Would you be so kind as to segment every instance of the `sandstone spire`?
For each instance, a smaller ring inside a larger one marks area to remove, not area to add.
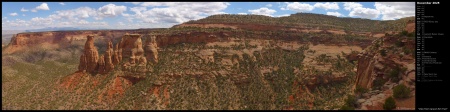
[[[99,60],[98,63],[98,73],[103,74],[107,73],[107,71],[105,71],[105,62],[104,58],[105,60],[104,55],[101,55]]]
[[[119,53],[118,48],[119,44],[116,44],[116,45],[113,51],[114,51],[112,59],[112,61],[114,65],[118,65],[120,63],[119,59],[119,55],[118,51]]]
[[[158,62],[158,55],[157,46],[158,48],[156,41],[156,37],[152,35],[149,39],[148,37],[145,43],[145,50],[146,60],[151,62],[155,64],[156,63]]]
[[[96,71],[97,67],[98,57],[98,51],[96,47],[94,45],[94,36],[92,35],[88,35],[87,38],[87,40],[85,44],[84,54],[86,61],[86,68],[87,72],[93,73],[92,72]]]
[[[86,66],[87,68],[86,64],[87,64],[85,55],[83,54],[81,54],[80,59],[80,64],[79,62],[78,70],[84,72],[82,71],[86,70]]]
[[[107,50],[106,50],[104,58],[105,64],[105,72],[108,72],[113,70],[114,69],[114,65],[112,60],[112,56],[114,52],[113,50],[113,46],[112,41],[109,41],[108,44]]]

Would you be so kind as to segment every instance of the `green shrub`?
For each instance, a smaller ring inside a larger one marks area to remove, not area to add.
[[[399,71],[400,68],[398,67],[396,67],[389,72],[389,77],[390,77],[392,81],[397,82],[398,81],[398,77],[400,73],[400,69]]]
[[[410,49],[405,48],[407,47],[403,47],[403,52],[407,55],[412,53],[412,50]]]
[[[383,50],[378,51],[380,52],[380,53],[383,57],[387,55],[386,52],[387,54],[386,50],[383,49]]]
[[[408,32],[406,31],[402,31],[401,34],[403,36],[407,36],[408,34]]]
[[[383,109],[387,110],[391,110],[395,108],[396,108],[396,103],[393,97],[392,96],[388,98],[385,100],[384,106],[383,104]]]
[[[373,88],[376,89],[381,89],[381,88],[384,84],[385,83],[387,82],[385,79],[378,77],[373,81]]]
[[[410,91],[405,85],[401,84],[399,85],[398,85],[395,87],[393,89],[394,94],[392,95],[396,98],[405,98],[409,97]]]
[[[344,105],[338,110],[354,110],[356,108],[348,106],[346,106],[348,105]]]
[[[396,41],[395,44],[397,47],[403,47],[405,44],[401,41]]]
[[[356,97],[353,95],[348,95],[346,100],[345,101],[345,105],[343,106],[355,107],[356,101]]]
[[[360,86],[356,86],[356,91],[355,89],[356,93],[364,93],[368,92],[368,89],[366,88],[364,88]]]
[[[408,33],[407,36],[408,37],[415,37],[415,32],[410,32],[412,33]]]

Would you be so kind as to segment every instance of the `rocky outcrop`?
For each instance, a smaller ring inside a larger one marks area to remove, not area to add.
[[[358,55],[358,57],[356,87],[360,87],[368,89],[372,88],[375,79],[379,78],[381,80],[389,81],[393,83],[400,83],[409,81],[407,74],[409,73],[413,73],[415,70],[413,66],[415,61],[412,53],[415,43],[412,39],[405,38],[404,36],[398,35],[396,36],[385,36],[374,41],[371,45]],[[411,53],[406,53],[408,51]],[[397,73],[399,74],[392,74]],[[392,77],[397,76],[399,77]]]
[[[147,61],[144,55],[144,48],[143,50],[141,35],[137,34],[128,34],[124,35],[120,43],[119,44],[119,53],[120,55],[121,52],[122,56],[119,55],[119,61],[121,56],[122,60],[126,60],[129,62],[130,66],[134,66],[137,64],[143,64],[145,65]]]
[[[114,51],[113,50],[113,46],[112,41],[109,41],[108,44],[107,50],[106,50],[104,59],[105,63],[105,72],[108,72],[113,70],[114,69],[114,65],[112,59]]]
[[[133,44],[132,43],[133,47],[131,49],[130,60],[130,64],[133,65],[137,64],[139,65],[141,64],[145,65],[146,63],[147,62],[145,57],[144,56],[144,48],[143,50],[141,35],[131,35],[132,40],[135,40]]]
[[[147,72],[147,59],[145,56],[145,51],[143,48],[143,43],[141,37],[141,35],[137,34],[126,34],[119,43],[116,44],[115,49],[113,49],[113,45],[112,41],[108,41],[107,48],[104,54],[98,57],[98,53],[97,49],[94,45],[94,36],[91,35],[87,36],[87,40],[85,44],[85,48],[83,53],[80,57],[79,71],[92,73],[95,74],[95,73],[106,74],[114,70],[115,67],[121,67],[121,70],[133,73],[143,73]],[[155,37],[150,45],[150,50],[155,50],[151,52],[152,59],[153,62],[157,62],[157,57],[156,44]]]
[[[85,72],[87,66],[86,63],[87,65],[86,57],[83,53],[82,55],[81,53],[80,60],[78,68],[78,71],[83,72]]]
[[[364,88],[371,88],[373,80],[375,77],[373,73],[374,63],[372,59],[373,59],[373,55],[363,53],[359,55],[358,56],[358,60],[357,73],[356,86],[358,86]]]
[[[120,61],[119,60],[119,55],[118,46],[119,46],[117,43],[116,45],[113,51],[114,51],[112,59],[112,61],[114,65],[118,65]]]
[[[156,63],[158,62],[158,53],[157,48],[158,48],[156,40],[156,37],[154,36],[150,36],[152,37],[147,37],[147,39],[145,43],[145,50],[146,60],[150,62],[155,64]]]
[[[86,61],[85,66],[86,64],[86,71],[91,73],[96,71],[97,70],[98,62],[98,51],[96,47],[94,45],[94,36],[92,35],[87,36],[87,38],[88,38],[85,44],[84,50],[84,54]]]
[[[407,23],[407,24],[404,30],[408,32],[409,33],[416,31],[415,30],[415,21],[411,20],[410,19]]]
[[[122,62],[122,51],[121,42],[119,42],[119,44],[118,42],[116,46],[117,46],[116,50],[117,48],[117,54],[118,62]]]
[[[105,60],[104,55],[101,55],[98,62],[98,71],[97,69],[98,73],[103,74],[107,73],[105,70],[106,66],[105,68],[105,62],[104,58]]]

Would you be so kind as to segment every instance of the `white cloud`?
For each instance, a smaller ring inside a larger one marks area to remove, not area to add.
[[[118,25],[122,26],[126,25],[122,22],[118,22]]]
[[[64,6],[65,4],[66,3],[60,2],[59,4]]]
[[[132,20],[134,19],[141,20],[137,22],[154,23],[180,23],[185,22],[191,20],[198,19],[214,14],[222,14],[226,13],[221,11],[231,4],[222,2],[206,2],[202,3],[196,2],[181,2],[183,3],[177,2],[146,2],[139,4],[141,6],[130,8],[130,10],[135,14],[127,18],[127,20]]]
[[[85,20],[80,20],[80,22],[79,20],[77,24],[80,25],[87,25],[89,22]]]
[[[267,4],[266,7],[272,7],[272,4]]]
[[[375,2],[375,5],[374,5],[377,10],[380,11],[381,15],[382,15],[381,19],[384,20],[388,20],[401,19],[399,18],[414,16],[415,14],[415,3],[413,2]]]
[[[314,6],[311,5],[306,3],[292,2],[294,3],[285,3],[287,4],[286,8],[281,8],[281,10],[290,10],[299,12],[303,12],[310,11],[314,9]]]
[[[348,10],[349,11],[355,8],[359,8],[363,7],[363,5],[359,3],[353,2],[344,2],[344,6],[343,4],[345,10]]]
[[[29,10],[22,8],[21,9],[22,12],[26,12],[29,11]]]
[[[372,19],[379,18],[377,17],[381,14],[380,13],[378,10],[374,9],[366,8],[359,7],[357,8],[353,8],[349,14],[350,17],[359,17],[363,18]]]
[[[45,18],[39,17],[35,17],[31,19],[31,23],[35,25],[48,25],[52,24],[54,20],[51,18]]]
[[[313,6],[317,8],[321,8],[327,10],[331,9],[332,10],[338,10],[339,8],[338,4],[335,2],[331,3],[328,2],[324,3],[317,3]]]
[[[131,2],[132,4],[137,5],[141,3],[142,2]]]
[[[31,12],[37,12],[37,10],[35,9],[31,9]]]
[[[142,4],[141,2],[141,6],[149,7],[160,6],[173,6],[180,3],[178,2],[143,2]]]
[[[13,16],[17,16],[19,14],[15,13],[11,13],[8,15]]]
[[[99,15],[103,17],[114,17],[121,14],[125,11],[127,10],[126,6],[117,6],[113,4],[109,4],[104,6],[103,6],[98,9],[99,11]]]
[[[24,14],[22,14],[22,16],[27,16]]]
[[[141,15],[142,13],[142,11],[146,11],[148,9],[145,7],[132,7],[134,8],[130,8],[130,12],[131,11],[137,14]]]
[[[236,13],[239,15],[247,15],[247,13]]]
[[[327,12],[326,15],[330,15],[339,17],[344,16],[338,12]]]
[[[272,16],[270,15],[276,12],[276,10],[265,8],[267,7],[263,7],[262,8],[251,10],[249,10],[247,11],[251,12],[251,14],[263,15],[268,16]]]
[[[50,10],[47,4],[48,3],[42,3],[41,5],[36,7],[35,9],[38,10]]]
[[[290,14],[282,14],[284,15],[273,16],[276,17],[281,17],[290,16]]]
[[[50,15],[49,17],[53,19],[61,19],[73,21],[76,21],[80,19],[85,19],[91,17],[96,17],[98,16],[97,12],[98,11],[94,9],[89,7],[81,7],[79,8],[70,10],[66,10],[56,11],[55,14]]]

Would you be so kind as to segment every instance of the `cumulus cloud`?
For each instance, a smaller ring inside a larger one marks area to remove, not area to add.
[[[415,14],[415,3],[413,2],[375,2],[375,8],[379,11],[382,16],[381,19],[384,20],[388,20],[401,19],[399,18],[414,16]]]
[[[326,15],[330,15],[339,17],[344,16],[338,12],[327,12]]]
[[[381,14],[380,13],[378,10],[374,9],[366,8],[359,7],[357,8],[353,8],[351,12],[349,14],[350,17],[359,17],[363,18],[372,19],[379,18],[377,17]]]
[[[35,25],[48,25],[52,24],[54,20],[51,18],[45,18],[39,17],[35,17],[31,19],[31,23]]]
[[[100,16],[105,17],[114,17],[118,15],[120,15],[125,11],[127,11],[127,7],[122,5],[123,6],[117,6],[113,4],[110,4],[103,6],[99,8],[98,9]]]
[[[11,13],[8,15],[13,16],[17,16],[19,14],[15,13]]]
[[[97,14],[97,10],[94,9],[89,7],[81,7],[79,8],[70,10],[66,10],[56,11],[55,14],[50,15],[49,17],[53,19],[62,19],[74,21],[81,19],[84,19],[90,17],[95,17],[99,14]]]
[[[196,2],[195,3],[189,2],[145,2],[137,4],[135,4],[140,6],[130,8],[130,11],[134,12],[134,14],[126,18],[129,20],[136,19],[146,23],[158,23],[162,22],[171,23],[180,23],[185,22],[191,20],[198,19],[214,14],[222,14],[226,13],[221,11],[231,4],[223,2],[206,2],[202,3]]]
[[[348,10],[349,11],[355,8],[359,8],[363,7],[363,5],[359,3],[353,2],[344,2],[344,6],[343,4],[345,10]]]
[[[26,9],[25,10],[22,6],[21,11],[24,12],[30,11]]]
[[[65,4],[66,3],[60,2],[59,4],[64,6]]]
[[[247,15],[247,13],[238,13],[238,15]]]
[[[35,9],[31,9],[31,12],[37,12],[37,10]]]
[[[47,4],[48,3],[42,3],[41,5],[36,7],[35,9],[38,10],[50,10]]]
[[[287,4],[285,8],[284,7],[280,9],[283,10],[290,10],[300,12],[305,12],[310,11],[314,9],[314,6],[306,3],[292,2],[294,3],[285,3]]]
[[[99,15],[105,17],[114,17],[118,15],[120,15],[125,11],[127,10],[126,6],[117,6],[113,4],[110,4],[103,6],[98,9],[99,11]]]
[[[314,7],[319,8],[320,8],[327,10],[331,10],[329,9],[334,10],[338,10],[339,8],[338,4],[335,2],[331,3],[327,2],[325,3],[318,3],[314,4]]]
[[[247,10],[252,14],[254,14],[261,15],[270,16],[277,11],[274,11],[276,10],[265,8],[267,7],[263,7],[263,8],[251,10]]]

